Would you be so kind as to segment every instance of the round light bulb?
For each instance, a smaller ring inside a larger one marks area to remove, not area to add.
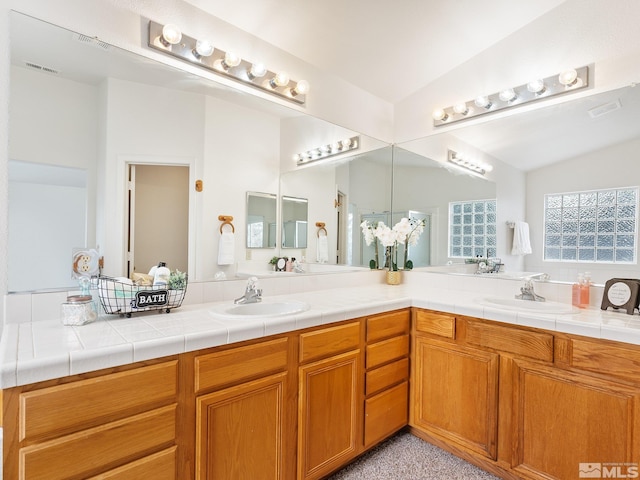
[[[562,85],[568,86],[572,86],[576,81],[577,77],[577,72],[575,69],[572,69],[561,72],[559,75],[558,80]]]
[[[464,102],[458,102],[460,103],[456,103],[453,107],[454,112],[461,115],[467,115],[469,112],[469,108],[468,108],[466,103]]]
[[[293,160],[297,162],[301,160],[301,155],[297,153],[292,156]]]
[[[432,113],[432,118],[437,121],[443,121],[441,122],[447,121],[448,117],[444,109],[438,108],[439,109],[435,109]]]
[[[163,42],[166,46],[171,45],[177,44],[181,41],[182,37],[181,31],[176,25],[168,24],[163,27],[162,32],[162,38]]]
[[[298,81],[295,88],[291,91],[292,95],[296,96],[294,95],[304,94],[308,93],[310,86],[308,81],[304,80],[299,80],[301,81]]]
[[[517,96],[515,92],[512,88],[507,89],[503,90],[499,93],[499,97],[501,101],[508,102],[513,101]]]
[[[207,57],[212,55],[214,50],[213,44],[207,40],[196,40],[196,46],[195,51],[198,57]]]
[[[488,96],[480,96],[476,97],[475,102],[474,100],[475,105],[481,108],[489,109],[492,105],[492,104]]]
[[[348,139],[342,140],[341,144],[342,146],[342,150],[344,150],[348,149],[351,145],[351,140],[349,137]]]
[[[536,79],[531,81],[527,84],[527,90],[530,92],[535,94],[539,94],[543,93],[546,89],[544,83],[544,81],[540,79]]]
[[[284,87],[288,84],[290,80],[289,75],[285,72],[279,72],[270,80],[270,84],[272,88],[280,87]]]
[[[249,76],[251,79],[255,78],[259,78],[265,75],[267,71],[266,67],[264,64],[260,63],[254,63],[251,67],[249,72]]]
[[[231,68],[236,66],[240,64],[242,59],[241,58],[241,57],[232,52],[226,52],[225,54],[223,63],[227,68]]]

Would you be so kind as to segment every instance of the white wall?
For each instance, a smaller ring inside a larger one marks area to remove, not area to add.
[[[525,257],[525,267],[527,271],[542,271],[550,274],[552,279],[571,281],[576,278],[578,273],[588,271],[592,273],[593,280],[597,283],[604,283],[607,279],[615,277],[632,278],[640,278],[640,270],[637,265],[623,265],[569,262],[550,262],[543,259],[544,194],[558,193],[620,187],[640,186],[640,162],[638,162],[638,151],[640,151],[640,138],[616,145],[527,173],[526,178],[526,218],[530,225],[532,248],[534,253]]]

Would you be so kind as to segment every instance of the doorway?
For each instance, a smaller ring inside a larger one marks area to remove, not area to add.
[[[129,164],[128,173],[128,207],[127,276],[130,277],[133,272],[147,273],[151,267],[164,261],[169,269],[187,272],[188,268],[189,208],[189,167],[142,164]]]

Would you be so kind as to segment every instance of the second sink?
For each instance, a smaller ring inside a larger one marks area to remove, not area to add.
[[[282,301],[278,302],[274,301],[234,305],[229,306],[225,305],[219,308],[214,309],[212,313],[223,316],[232,318],[245,317],[272,317],[293,314],[303,312],[309,309],[309,304],[299,301]]]
[[[512,310],[534,312],[544,314],[576,314],[581,311],[571,305],[558,302],[540,302],[504,297],[486,297],[479,300],[479,303],[491,307]]]

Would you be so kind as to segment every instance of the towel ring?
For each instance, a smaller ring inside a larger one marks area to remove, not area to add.
[[[318,227],[317,236],[318,237],[320,237],[320,232],[323,230],[326,237],[328,235],[327,231],[325,227],[325,223],[323,222],[316,222],[316,226]]]
[[[235,233],[235,229],[233,223],[232,224],[233,218],[233,216],[218,215],[218,220],[222,221],[223,222],[220,226],[220,230],[219,228],[221,235],[223,232],[223,228],[225,225],[229,225],[232,229],[232,233]]]

